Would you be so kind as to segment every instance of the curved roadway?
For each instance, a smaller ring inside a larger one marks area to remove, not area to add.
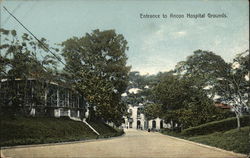
[[[231,158],[246,157],[243,155],[234,153],[210,147],[208,147],[191,142],[174,138],[172,137],[163,135],[159,133],[147,132],[146,131],[130,130],[130,129],[125,131],[127,135],[119,137],[105,140],[100,140],[81,142],[59,144],[27,146],[17,147],[2,150],[2,156],[9,157],[27,158],[32,157],[38,158],[45,157],[57,157],[59,158],[70,157],[103,158],[169,158]]]

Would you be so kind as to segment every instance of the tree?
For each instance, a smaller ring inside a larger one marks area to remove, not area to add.
[[[220,102],[223,102],[232,106],[236,116],[237,120],[237,125],[240,129],[240,117],[242,113],[247,107],[247,101],[249,96],[248,94],[249,88],[249,84],[246,78],[249,74],[248,68],[249,66],[249,55],[246,55],[247,52],[250,52],[248,50],[243,53],[241,53],[234,59],[234,63],[226,63],[221,57],[217,55],[212,52],[206,51],[198,50],[194,52],[194,55],[188,57],[186,61],[180,62],[176,67],[176,71],[180,74],[185,78],[189,78],[195,80],[197,86],[206,90],[206,94],[212,99],[216,96]]]
[[[130,83],[128,87],[129,88],[137,88],[142,89],[148,84],[148,80],[149,76],[147,75],[139,75],[141,74],[137,71],[133,71],[129,73],[129,79]]]
[[[42,99],[43,86],[39,84],[34,85],[33,89],[36,89],[36,95],[30,96],[30,89],[28,83],[29,78],[34,78],[41,83],[50,78],[53,78],[52,73],[56,64],[55,60],[52,56],[46,55],[44,58],[39,54],[47,51],[37,42],[31,37],[27,34],[23,34],[20,39],[15,30],[10,30],[0,29],[2,41],[0,48],[1,51],[0,56],[1,63],[0,66],[1,74],[1,79],[6,79],[9,84],[6,86],[2,86],[1,90],[7,98],[1,101],[1,106],[6,106],[12,103],[12,111],[20,112],[20,107],[25,113],[25,107],[29,101],[30,105],[29,111],[34,104],[40,103]],[[24,81],[17,84],[16,79]],[[46,41],[43,37],[40,41],[44,42]],[[1,84],[4,85],[4,82],[1,80]],[[0,97],[3,99],[3,96]]]
[[[230,65],[225,62],[220,56],[215,54],[215,53],[209,51],[197,50],[198,51],[194,51],[194,55],[188,56],[186,61],[182,61],[177,64],[175,70],[177,73],[183,75],[183,77],[192,78],[192,80],[196,80],[196,85],[200,87],[201,88],[205,88],[207,92],[207,93],[212,99],[215,95],[215,90],[213,87],[216,82],[217,82],[217,78],[227,76],[228,71],[230,71]]]
[[[128,74],[130,67],[126,66],[127,57],[125,53],[128,49],[127,42],[121,34],[116,34],[115,30],[111,30],[103,31],[95,30],[90,34],[88,33],[84,36],[79,38],[75,37],[71,38],[67,40],[62,43],[63,49],[63,56],[66,62],[65,70],[68,80],[70,80],[81,93],[83,93],[86,98],[90,103],[90,104],[95,105],[96,111],[96,116],[100,117],[106,121],[111,121],[118,124],[121,122],[123,114],[126,110],[126,105],[121,102],[121,94],[126,90],[128,82]]]
[[[164,118],[166,122],[172,122],[172,129],[177,125],[177,127],[186,128],[199,125],[205,123],[218,119],[222,117],[221,113],[214,105],[212,99],[208,98],[204,90],[199,88],[194,81],[187,78],[182,78],[177,75],[171,75],[170,73],[165,76],[153,90],[154,96],[157,103],[161,105],[161,110],[160,110],[162,114],[161,118]]]
[[[249,113],[249,101],[249,87],[250,89],[249,82],[249,53],[248,55],[249,50],[246,50],[245,52],[238,54],[235,58],[233,63],[230,63],[231,67],[230,71],[228,71],[227,76],[223,77],[217,79],[217,84],[215,85],[216,91],[220,101],[230,105],[233,109],[234,112],[237,119],[237,128],[240,129],[240,116],[244,113]]]
[[[131,104],[136,104],[134,105],[141,103],[145,105],[145,106],[149,105],[146,103],[152,102],[150,103],[154,102],[154,99],[152,95],[152,90],[160,81],[163,77],[171,73],[172,72],[166,72],[164,73],[160,72],[156,75],[139,75],[141,74],[137,71],[133,71],[129,73],[129,83],[128,87],[126,91],[127,95],[125,98],[126,102],[130,103]],[[136,94],[134,93],[130,93],[131,88],[135,88],[138,90]]]
[[[158,117],[161,117],[163,115],[162,112],[162,105],[153,103],[149,103],[145,105],[144,111],[143,111],[145,115],[147,118],[147,119],[151,120],[149,119],[154,119]]]

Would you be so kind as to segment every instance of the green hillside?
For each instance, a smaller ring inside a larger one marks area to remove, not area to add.
[[[250,154],[250,117],[248,116],[243,116],[245,117],[241,117],[241,126],[240,130],[236,129],[237,124],[236,123],[236,119],[234,118],[222,119],[224,120],[210,122],[202,125],[186,129],[179,133],[167,130],[162,131],[162,133],[168,135],[185,139],[196,142],[216,147],[230,151],[232,151],[245,154]]]
[[[83,122],[73,121],[68,118],[57,118],[35,117],[1,117],[0,140],[0,146],[11,146],[15,145],[34,144],[52,143],[70,141],[77,141],[81,140],[94,139],[98,138],[98,136],[85,124]],[[100,122],[98,124],[92,123],[95,127],[99,127],[98,130],[103,131],[99,137],[112,136],[117,136],[119,132],[110,127]]]
[[[246,126],[248,127],[244,127],[239,131],[236,129],[229,130],[224,132],[216,132],[211,134],[188,138],[188,140],[189,140],[212,146],[213,146],[227,150],[236,152],[240,153],[249,154],[250,152],[250,126]]]

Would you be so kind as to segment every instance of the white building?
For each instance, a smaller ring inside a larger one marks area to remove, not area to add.
[[[142,112],[143,106],[135,106],[129,105],[128,111],[130,115],[130,117],[125,117],[125,123],[123,124],[122,125],[123,128],[128,128],[139,129],[146,130],[148,129],[159,130],[163,128],[170,128],[170,125],[165,123],[164,124],[164,120],[157,118],[152,120],[148,120]]]
[[[13,98],[15,97],[23,102],[19,102],[19,107],[22,107],[22,111],[20,108],[20,114],[23,110],[27,114],[34,116],[51,116],[58,117],[67,116],[71,118],[81,119],[85,117],[85,114],[88,108],[87,106],[87,102],[82,94],[71,88],[57,83],[45,80],[46,81],[39,80],[35,78],[31,78],[23,79],[17,78],[15,79],[4,79],[0,80],[0,102],[1,112],[13,105]]]

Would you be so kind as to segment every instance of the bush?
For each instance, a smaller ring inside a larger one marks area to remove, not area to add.
[[[215,121],[211,122],[198,126],[190,128],[183,130],[181,134],[185,136],[202,135],[212,133],[214,132],[225,131],[232,129],[237,128],[237,120],[234,116],[234,118],[230,118],[218,121]],[[241,127],[248,126],[250,125],[250,116],[244,116],[240,118],[241,126]]]

